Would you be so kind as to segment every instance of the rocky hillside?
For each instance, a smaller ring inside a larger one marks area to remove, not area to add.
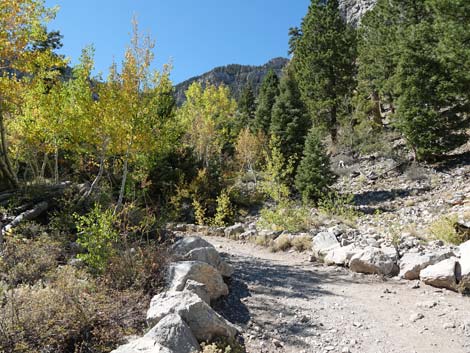
[[[255,91],[257,92],[264,77],[271,68],[279,75],[281,74],[283,68],[285,67],[289,60],[285,58],[276,58],[271,60],[267,63],[261,66],[254,66],[233,64],[216,68],[204,74],[189,79],[175,86],[177,104],[180,105],[185,101],[185,92],[193,82],[209,83],[218,86],[223,84],[229,87],[235,99],[237,100],[243,88],[246,84],[251,84]]]

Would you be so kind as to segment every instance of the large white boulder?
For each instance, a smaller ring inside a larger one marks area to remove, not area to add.
[[[433,265],[441,261],[454,256],[453,251],[442,250],[434,252],[426,253],[415,253],[409,252],[404,254],[400,261],[400,272],[399,276],[404,279],[411,280],[419,279],[420,273],[422,270],[431,265]]]
[[[371,274],[375,274],[387,276],[393,276],[397,274],[399,270],[393,258],[386,254],[382,250],[375,248],[369,247],[355,254],[350,260],[349,265],[351,271],[360,273]]]
[[[170,291],[155,296],[151,301],[150,307],[147,313],[147,321],[150,326],[156,325],[165,317],[172,314],[178,314],[190,328],[194,336],[199,342],[208,341],[218,337],[234,338],[237,333],[237,329],[217,313],[197,295],[189,291],[178,292]]]
[[[204,262],[196,261],[183,261],[170,264],[169,269],[169,283],[170,281],[169,289],[175,291],[183,291],[187,281],[190,280],[196,281],[205,285],[211,300],[214,300],[224,295],[228,295],[229,291],[227,286],[224,282],[222,276],[216,268]]]
[[[152,338],[146,337],[142,337],[131,342],[127,344],[121,346],[111,352],[112,353],[177,353],[167,348],[162,346],[154,341]]]
[[[327,253],[335,248],[340,247],[340,244],[334,234],[330,232],[319,232],[312,240],[312,248],[313,252],[316,257],[324,257]]]
[[[159,323],[150,330],[144,337],[152,339],[156,343],[169,349],[177,353],[192,353],[200,351],[200,347],[190,328],[178,314],[170,314],[162,319]]]
[[[328,252],[324,259],[324,264],[330,265],[347,266],[351,258],[359,251],[354,244],[342,247],[336,247]]]
[[[455,290],[457,285],[456,280],[456,270],[458,263],[458,259],[454,257],[442,261],[434,265],[429,266],[420,272],[420,279],[425,283],[432,286],[440,288],[445,288]]]
[[[184,291],[188,291],[192,292],[196,294],[205,302],[210,305],[210,296],[205,285],[199,282],[192,280],[187,280],[184,289]]]
[[[212,247],[213,249],[213,245],[201,238],[196,236],[191,236],[193,237],[186,237],[182,238],[176,242],[173,246],[173,252],[177,255],[183,256],[185,255],[192,250],[198,248]]]
[[[224,277],[230,277],[234,271],[232,267],[224,261],[222,259],[220,255],[217,250],[213,247],[203,247],[199,248],[196,248],[188,252],[183,258],[184,260],[197,261],[204,262],[212,266],[218,270]]]

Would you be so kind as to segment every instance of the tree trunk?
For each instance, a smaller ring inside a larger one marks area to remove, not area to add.
[[[125,158],[123,168],[123,175],[121,183],[120,191],[117,204],[115,210],[115,212],[122,206],[125,189],[126,184],[127,180],[128,168],[128,164],[129,150],[127,150]]]
[[[380,99],[378,93],[379,92],[373,91],[371,95],[372,104],[373,104],[372,110],[373,116],[373,120],[377,127],[382,127],[383,125],[383,119],[381,111],[380,103]]]
[[[48,155],[47,151],[44,155],[43,161],[41,166],[40,175],[40,179],[43,180],[45,179],[45,170],[47,165],[48,159]]]
[[[337,120],[337,107],[335,103],[332,108],[330,114],[330,134],[333,145],[336,145],[338,141],[338,136],[337,138],[338,133]]]
[[[107,142],[105,142],[103,146],[102,151],[100,158],[100,164],[99,171],[97,175],[91,185],[89,189],[85,194],[84,197],[87,198],[91,195],[94,189],[98,184],[104,172],[104,168],[105,158],[107,147]]]
[[[54,178],[55,184],[58,184],[59,182],[59,161],[58,163],[59,157],[59,151],[57,146],[55,147],[54,156]]]
[[[4,122],[4,117],[0,107],[0,140],[1,138],[0,145],[0,169],[7,183],[11,188],[15,189],[19,189],[19,184],[17,179],[11,167],[11,164],[8,157],[8,152],[5,133]]]

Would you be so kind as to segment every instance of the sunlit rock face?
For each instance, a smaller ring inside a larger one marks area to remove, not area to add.
[[[340,7],[341,11],[347,22],[352,24],[354,27],[358,26],[363,15],[369,10],[376,4],[377,0],[340,0]]]

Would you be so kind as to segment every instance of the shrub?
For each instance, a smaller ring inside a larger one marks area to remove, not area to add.
[[[305,206],[297,206],[294,201],[289,200],[285,200],[272,208],[266,207],[260,211],[260,218],[258,222],[259,226],[265,229],[278,230],[286,230],[290,232],[298,232],[308,230],[317,222],[312,216],[309,208]]]
[[[287,234],[281,234],[280,236],[273,241],[270,250],[273,252],[285,251],[291,248],[292,246],[291,240],[289,235]]]
[[[88,352],[101,352],[110,351],[116,347],[125,335],[139,334],[144,326],[145,308],[148,304],[138,292],[110,292],[96,283],[84,273],[65,265],[51,276],[47,285],[23,286],[7,291],[2,299],[0,322],[0,352],[38,352],[42,353],[53,352],[75,353]]]
[[[219,339],[212,343],[202,343],[201,345],[202,349],[202,353],[245,353],[246,351],[244,347],[238,342],[231,340],[223,339]]]
[[[330,216],[338,217],[344,221],[350,222],[354,222],[359,215],[357,211],[353,208],[354,194],[341,194],[335,191],[331,191],[323,196],[319,201],[318,206],[320,211]]]
[[[165,270],[170,257],[166,244],[154,244],[152,243],[144,246],[136,245],[115,253],[110,259],[107,271],[103,274],[105,284],[112,289],[122,290],[131,289],[141,291],[149,295],[155,295],[164,284],[165,280]]]
[[[217,197],[217,204],[216,213],[211,223],[215,226],[221,227],[225,226],[232,221],[234,217],[234,213],[231,205],[231,201],[229,195],[226,190],[223,190],[221,194]]]
[[[297,236],[292,239],[291,243],[294,248],[298,251],[301,252],[310,250],[312,247],[312,238],[309,236]]]
[[[108,261],[115,251],[114,246],[118,238],[118,234],[114,227],[115,217],[111,208],[103,211],[97,203],[94,208],[87,214],[83,216],[76,215],[76,225],[78,232],[78,236],[77,243],[81,245],[87,252],[83,254],[79,254],[78,258],[82,259],[91,269],[97,273],[102,273],[106,268]]]
[[[29,239],[17,236],[9,237],[5,245],[3,256],[0,257],[0,279],[7,282],[9,285],[14,286],[21,284],[25,284],[32,285],[45,277],[47,273],[57,267],[60,259],[65,255],[58,241],[52,240],[48,235],[44,234],[33,239]]]
[[[449,215],[441,218],[432,223],[429,227],[429,232],[434,239],[442,240],[444,242],[458,245],[468,240],[468,234],[457,232],[457,226],[458,216],[454,215]]]

